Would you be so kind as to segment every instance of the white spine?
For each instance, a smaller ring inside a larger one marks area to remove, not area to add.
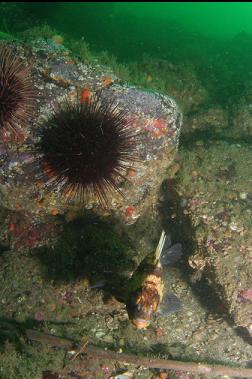
[[[161,236],[155,252],[155,263],[159,263],[158,262],[160,258],[166,238],[166,236],[164,230],[163,230],[161,234]]]

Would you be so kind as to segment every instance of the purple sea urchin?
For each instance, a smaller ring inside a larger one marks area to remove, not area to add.
[[[41,162],[45,176],[46,183],[50,188],[55,189],[64,197],[80,196],[82,201],[89,195],[95,195],[102,204],[106,204],[106,194],[109,189],[114,189],[119,192],[118,177],[124,178],[124,174],[136,157],[136,134],[130,123],[127,112],[119,109],[113,100],[107,101],[102,101],[100,96],[96,95],[88,102],[71,104],[66,100],[54,110],[53,114],[42,129],[41,138],[38,144],[38,151],[41,156]]]
[[[29,76],[29,70],[25,68],[22,62],[12,51],[10,47],[4,46],[0,48],[0,135],[2,136],[5,130],[13,133],[17,132],[18,128],[26,126],[28,119],[32,116],[34,109],[35,90],[34,89]]]

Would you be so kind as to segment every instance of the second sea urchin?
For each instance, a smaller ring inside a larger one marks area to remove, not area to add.
[[[106,204],[108,189],[114,189],[120,192],[117,178],[124,177],[126,171],[135,159],[136,145],[136,134],[130,123],[127,112],[119,109],[113,100],[107,101],[101,100],[101,96],[97,95],[87,102],[71,104],[66,100],[54,110],[53,114],[42,129],[41,137],[37,147],[41,157],[41,162],[48,187],[57,191],[63,197],[79,196],[82,200],[89,195],[94,195],[100,203]]]
[[[10,131],[15,133],[19,127],[25,127],[29,118],[32,116],[34,109],[35,92],[29,76],[29,70],[25,68],[22,62],[13,52],[10,47],[3,45],[0,49],[0,136],[5,131]]]

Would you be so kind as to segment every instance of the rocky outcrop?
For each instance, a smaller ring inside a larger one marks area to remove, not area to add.
[[[123,83],[111,72],[98,65],[92,65],[76,62],[71,56],[70,52],[62,46],[51,41],[38,40],[28,47],[14,44],[8,45],[15,50],[25,63],[31,62],[32,79],[37,92],[37,112],[30,124],[24,130],[20,130],[20,138],[14,138],[6,133],[1,149],[1,171],[0,176],[1,202],[2,206],[13,211],[28,213],[31,219],[37,222],[50,215],[64,214],[70,211],[74,211],[84,208],[92,211],[102,216],[111,216],[116,219],[118,224],[129,225],[135,224],[137,220],[146,217],[150,220],[151,211],[155,206],[158,190],[163,180],[166,176],[166,171],[173,159],[177,149],[182,119],[181,112],[173,99],[158,92],[143,90]],[[91,199],[85,204],[74,201],[66,202],[62,200],[56,191],[48,191],[44,183],[40,180],[42,167],[35,166],[36,156],[35,144],[39,141],[41,129],[57,103],[66,98],[71,102],[80,102],[84,94],[91,95],[98,91],[104,102],[109,101],[113,98],[118,108],[126,111],[132,127],[138,136],[136,149],[138,161],[127,172],[127,177],[121,179],[119,187],[124,196],[115,191],[111,191],[107,196],[107,209],[102,208],[96,198]]]

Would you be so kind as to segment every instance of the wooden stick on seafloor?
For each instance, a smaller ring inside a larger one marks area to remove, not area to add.
[[[177,371],[186,371],[219,376],[252,378],[252,369],[240,368],[233,368],[221,365],[216,365],[199,363],[160,359],[155,359],[144,357],[140,357],[132,354],[118,353],[100,348],[88,344],[85,348],[84,353],[93,357],[118,361],[148,368],[169,369]],[[26,335],[29,340],[46,344],[54,347],[58,347],[68,349],[76,349],[76,345],[70,340],[43,333],[33,330],[26,330]]]

